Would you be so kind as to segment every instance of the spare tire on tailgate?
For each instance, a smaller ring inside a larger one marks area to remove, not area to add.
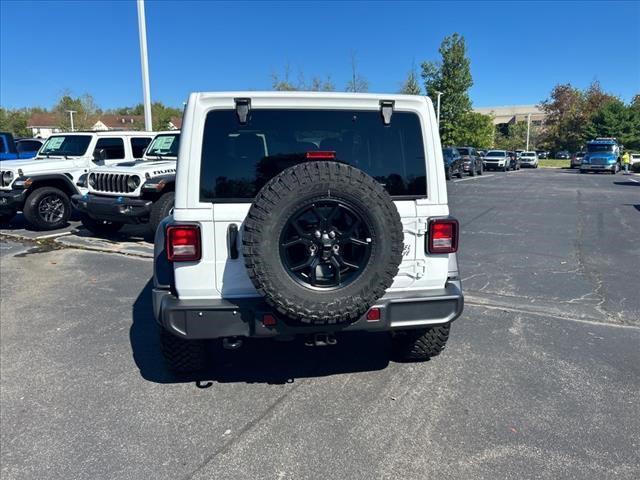
[[[402,258],[403,232],[399,214],[389,195],[381,185],[362,171],[345,164],[332,161],[310,161],[290,167],[271,179],[258,193],[244,223],[243,252],[249,276],[256,289],[275,310],[287,318],[310,324],[331,324],[354,321],[364,314],[392,283]]]

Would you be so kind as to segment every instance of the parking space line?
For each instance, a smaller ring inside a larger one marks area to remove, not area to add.
[[[456,183],[465,181],[478,179],[482,178],[486,178],[494,176],[494,174],[490,174],[486,175],[478,176],[465,178],[463,179],[453,180],[453,183]]]
[[[633,179],[630,178],[629,180],[635,183],[640,183],[640,181]]]

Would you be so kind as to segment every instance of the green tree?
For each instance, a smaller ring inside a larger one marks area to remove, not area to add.
[[[403,94],[414,95],[422,95],[422,90],[418,80],[418,76],[414,68],[412,67],[407,76],[407,77],[402,86],[399,93]]]
[[[464,38],[457,33],[443,39],[439,49],[441,60],[437,62],[423,62],[421,75],[424,81],[425,89],[430,97],[435,98],[438,92],[442,92],[442,98],[440,118],[440,133],[443,144],[448,145],[458,144],[464,133],[463,119],[471,110],[471,103],[468,93],[469,88],[473,85],[470,67],[470,61],[466,55],[466,47]]]
[[[588,119],[585,114],[584,108],[585,102],[585,94],[568,83],[554,86],[549,97],[540,104],[540,108],[546,113],[544,143],[547,147],[557,151],[564,149],[575,151],[581,147],[584,141],[584,130]]]
[[[31,132],[27,127],[30,114],[29,109],[6,109],[0,107],[0,131],[7,131],[18,137],[23,136],[31,136]]]
[[[470,111],[461,120],[461,133],[457,140],[456,144],[461,146],[466,145],[484,149],[489,148],[494,144],[494,131],[495,129],[492,116]]]
[[[73,97],[71,93],[66,91],[54,106],[52,111],[57,114],[58,122],[58,126],[62,129],[68,131],[71,129],[70,116],[69,110],[74,112],[73,117],[75,130],[86,130],[91,128],[97,119],[97,117],[101,112],[97,106],[92,96],[86,93],[78,97]]]
[[[603,106],[592,116],[588,125],[585,129],[585,135],[587,139],[592,139],[598,137],[612,137],[617,138],[627,149],[635,149],[640,147],[640,118],[638,109],[634,109],[633,104],[627,106],[620,100],[616,98]]]
[[[524,149],[526,145],[527,125],[526,121],[512,123],[508,125],[506,131],[496,131],[495,141],[494,143],[496,148],[508,150],[512,150]]]

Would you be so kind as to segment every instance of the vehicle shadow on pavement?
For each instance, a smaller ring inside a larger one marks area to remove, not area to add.
[[[614,183],[614,185],[627,186],[633,186],[640,187],[640,183],[635,182],[631,181],[617,181],[612,183]]]
[[[222,349],[220,342],[211,342],[209,357],[210,368],[198,374],[178,375],[171,372],[165,366],[159,343],[159,328],[153,317],[151,297],[152,283],[151,279],[137,297],[132,309],[133,321],[130,330],[130,340],[133,358],[144,380],[159,383],[183,383],[194,382],[200,388],[209,387],[216,383],[256,383],[279,384],[292,383],[299,378],[321,377],[330,375],[381,370],[388,366],[391,355],[390,340],[388,334],[379,334],[351,332],[338,336],[338,344],[330,347],[306,347],[301,338],[288,342],[278,342],[268,339],[257,339],[246,341],[240,349],[232,351]]]

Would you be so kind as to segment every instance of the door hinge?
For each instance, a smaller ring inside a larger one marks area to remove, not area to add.
[[[403,226],[403,233],[409,233],[417,236],[421,236],[426,234],[428,230],[428,223],[427,219],[423,218],[416,218],[415,220]]]
[[[404,261],[400,264],[399,269],[398,275],[407,276],[416,280],[424,276],[426,272],[426,264],[425,260],[410,260],[408,261]]]

